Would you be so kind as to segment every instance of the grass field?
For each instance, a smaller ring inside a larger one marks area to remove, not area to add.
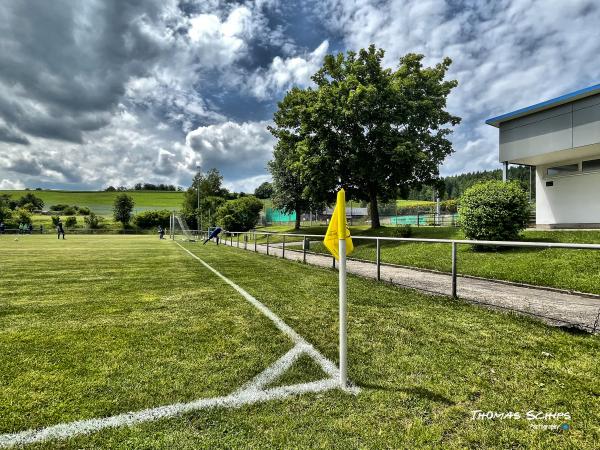
[[[282,448],[286,447],[361,448],[597,448],[600,437],[599,337],[562,331],[526,318],[491,311],[441,297],[433,297],[351,276],[349,280],[349,376],[362,390],[357,396],[334,390],[232,409],[218,408],[189,413],[177,418],[106,430],[65,440],[34,444],[30,448]],[[231,393],[290,350],[292,342],[233,289],[172,242],[144,236],[73,236],[62,242],[48,236],[25,236],[18,241],[5,237],[0,238],[1,281],[0,286],[0,433],[8,433]],[[222,246],[186,244],[187,248],[256,297],[331,360],[337,361],[337,273]],[[472,420],[473,410],[505,412],[570,412],[569,431],[534,429],[532,425],[562,424],[565,420]],[[278,383],[310,382],[323,376],[311,360],[300,359]]]
[[[46,209],[53,205],[60,204],[64,204],[82,206],[87,206],[94,212],[101,215],[111,215],[114,199],[120,192],[90,191],[73,191],[45,190],[37,191],[13,190],[11,191],[0,191],[0,194],[6,194],[11,195],[13,199],[17,199],[27,193],[32,193],[39,197],[44,201]],[[168,209],[175,210],[181,208],[184,192],[162,191],[128,191],[127,194],[133,197],[135,204],[135,208],[136,212],[153,209]]]
[[[559,249],[526,249],[522,248],[504,249],[493,252],[483,252],[475,251],[469,246],[459,246],[457,257],[458,273],[462,274],[579,291],[589,293],[600,294],[600,251]],[[451,272],[451,247],[447,244],[381,242],[381,260],[386,263]],[[600,243],[600,231],[568,231],[523,231],[522,240],[545,242],[589,243]],[[461,229],[449,227],[413,227],[413,237],[422,238],[465,239]],[[376,257],[376,246],[375,242],[355,239],[355,252],[350,257],[374,261]],[[383,227],[377,230],[372,230],[364,226],[351,228],[354,236],[366,235],[371,236],[394,236],[395,227]],[[302,228],[301,233],[312,234],[324,234],[327,227]],[[311,244],[311,251],[322,253],[328,252],[319,240]],[[268,227],[264,231],[283,232],[294,232],[289,226]],[[277,241],[277,237],[270,240]]]

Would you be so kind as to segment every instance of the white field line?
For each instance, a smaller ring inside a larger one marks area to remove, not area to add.
[[[184,250],[236,290],[253,305],[274,322],[279,329],[293,340],[295,346],[264,371],[230,395],[196,400],[186,403],[180,403],[120,414],[111,417],[90,419],[60,424],[44,428],[0,435],[0,448],[20,446],[53,439],[65,439],[78,435],[89,434],[103,429],[134,425],[146,422],[178,416],[185,413],[218,407],[227,408],[236,408],[246,405],[281,399],[305,393],[315,393],[340,388],[338,369],[334,363],[325,357],[264,305],[239,286],[217,271],[198,257],[177,243]],[[318,381],[271,388],[264,388],[283,374],[303,354],[307,354],[315,360],[329,377]],[[358,387],[346,387],[344,391],[354,394],[360,392]]]

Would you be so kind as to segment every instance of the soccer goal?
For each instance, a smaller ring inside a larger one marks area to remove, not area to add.
[[[195,242],[196,238],[191,232],[187,223],[184,218],[178,215],[173,215],[173,239],[178,240],[184,241]]]

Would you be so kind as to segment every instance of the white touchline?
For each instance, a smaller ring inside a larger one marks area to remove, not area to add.
[[[300,394],[322,392],[334,389],[341,389],[338,378],[339,370],[334,363],[324,356],[263,304],[242,288],[213,268],[197,256],[176,242],[184,250],[232,287],[266,316],[273,321],[277,328],[286,334],[296,344],[293,348],[257,376],[230,395],[196,400],[186,403],[180,403],[120,414],[104,418],[96,418],[60,424],[39,429],[34,429],[0,435],[0,448],[25,445],[52,439],[64,439],[78,435],[89,434],[103,429],[134,425],[145,422],[174,417],[188,412],[219,407],[232,408],[285,398]],[[269,388],[267,386],[281,376],[302,354],[307,354],[316,361],[329,378],[312,382]],[[346,392],[356,394],[361,390],[357,387],[348,387],[343,389]]]

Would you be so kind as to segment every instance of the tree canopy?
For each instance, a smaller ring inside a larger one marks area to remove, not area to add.
[[[268,199],[272,197],[273,193],[273,188],[272,183],[265,181],[256,188],[254,192],[255,197],[259,198],[260,199]]]
[[[131,214],[133,210],[135,204],[133,198],[125,193],[121,193],[116,196],[114,201],[113,208],[113,216],[116,222],[121,222],[124,226],[128,225],[131,219]]]
[[[290,165],[278,162],[276,150],[274,162],[294,171],[302,186],[303,197],[316,201],[332,201],[338,188],[344,187],[351,198],[370,202],[372,226],[379,227],[378,201],[386,201],[407,193],[410,188],[430,183],[438,178],[438,166],[453,149],[448,137],[452,130],[446,126],[458,125],[460,118],[445,111],[447,98],[458,82],[444,80],[451,61],[448,57],[434,67],[423,67],[423,55],[408,54],[401,58],[396,71],[382,67],[384,51],[372,45],[368,49],[342,54],[326,56],[322,67],[312,78],[316,85],[315,89],[292,89],[279,104],[271,131],[285,151],[280,152],[286,159],[296,161]],[[275,191],[278,196],[278,185],[274,178]],[[295,158],[289,158],[290,151]]]

